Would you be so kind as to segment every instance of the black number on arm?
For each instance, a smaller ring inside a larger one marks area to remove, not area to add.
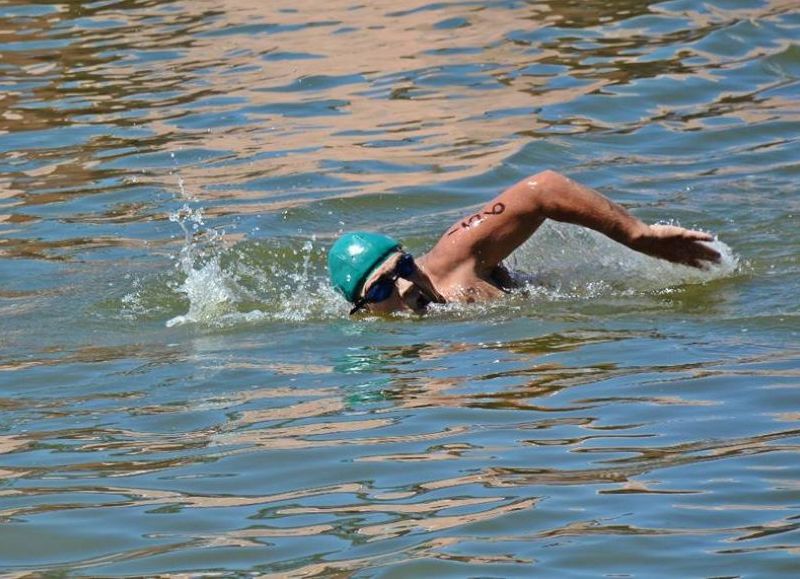
[[[483,212],[474,214],[447,233],[447,237],[457,232],[459,228],[466,229],[475,222],[480,221],[484,216],[495,215],[499,215],[503,213],[505,209],[505,204],[498,202],[493,205],[491,209]]]
[[[497,202],[492,206],[491,210],[484,212],[484,215],[498,215],[503,213],[505,209],[505,205],[501,202]]]

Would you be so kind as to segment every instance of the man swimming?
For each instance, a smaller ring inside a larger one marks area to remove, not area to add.
[[[501,296],[514,286],[513,279],[501,262],[533,234],[547,218],[590,228],[636,251],[676,263],[701,268],[708,262],[719,262],[720,254],[702,242],[713,241],[712,235],[671,225],[647,225],[601,194],[554,171],[547,170],[525,179],[506,190],[475,213],[452,225],[429,252],[416,259],[404,251],[399,243],[388,236],[364,232],[343,234],[333,245],[327,258],[332,283],[353,305],[351,315],[362,309],[374,313],[409,311],[422,315],[430,303],[486,301]]]

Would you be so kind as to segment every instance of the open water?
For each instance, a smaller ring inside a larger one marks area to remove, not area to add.
[[[466,1],[4,0],[0,5],[0,571],[7,576],[554,577],[797,577],[800,572],[800,10],[796,0],[546,0]],[[716,233],[723,264],[700,273],[654,261],[573,226],[547,226],[513,256],[512,266],[529,274],[529,289],[493,304],[439,307],[426,317],[348,319],[348,306],[327,287],[325,250],[341,230],[368,228],[399,236],[415,253],[425,251],[451,223],[517,180],[550,167],[599,189],[647,221],[672,221]]]

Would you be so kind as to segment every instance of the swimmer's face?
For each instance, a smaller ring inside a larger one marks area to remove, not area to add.
[[[370,313],[383,314],[399,311],[410,311],[417,314],[424,314],[430,302],[445,302],[440,294],[436,291],[427,275],[416,266],[414,273],[407,279],[398,277],[394,282],[394,286],[390,295],[387,299],[377,302],[367,303],[365,307]],[[360,299],[366,295],[372,285],[382,279],[384,280],[396,277],[396,272],[398,263],[404,254],[400,252],[396,252],[383,263],[365,282],[359,295]]]

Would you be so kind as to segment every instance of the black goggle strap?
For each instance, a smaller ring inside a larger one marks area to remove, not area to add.
[[[359,298],[354,304],[353,308],[350,310],[349,315],[353,315],[360,310],[366,306],[367,302],[364,298]]]

